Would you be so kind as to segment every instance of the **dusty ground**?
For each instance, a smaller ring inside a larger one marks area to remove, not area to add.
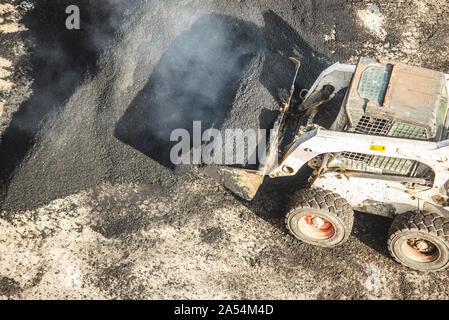
[[[267,183],[252,202],[241,201],[195,167],[171,166],[166,156],[170,146],[166,135],[175,127],[189,127],[192,120],[202,120],[205,125],[218,128],[237,127],[268,127],[287,92],[292,72],[288,56],[300,56],[303,62],[298,87],[308,87],[322,68],[336,61],[355,62],[359,55],[390,58],[449,72],[449,9],[446,0],[368,1],[112,1],[0,1],[0,102],[2,135],[0,142],[0,297],[7,299],[88,298],[150,299],[165,298],[333,299],[449,299],[449,271],[430,274],[412,271],[395,263],[387,254],[385,239],[390,220],[357,213],[354,231],[348,243],[331,251],[300,243],[288,235],[283,225],[283,212],[287,198],[302,182],[302,177]],[[82,19],[80,30],[65,30],[65,6],[79,4]]]

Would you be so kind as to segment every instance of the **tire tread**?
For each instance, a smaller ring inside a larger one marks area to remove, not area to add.
[[[296,209],[301,208],[316,209],[325,210],[335,215],[343,224],[345,231],[345,236],[342,242],[346,241],[349,237],[353,226],[354,216],[352,208],[348,202],[338,194],[332,192],[332,191],[319,188],[311,188],[307,189],[301,189],[294,193],[292,200],[289,204],[285,219],[287,227],[291,215],[293,215]]]

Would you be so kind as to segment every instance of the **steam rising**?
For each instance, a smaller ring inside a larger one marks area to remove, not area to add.
[[[201,18],[188,30],[184,32],[172,43],[170,48],[163,56],[151,77],[147,93],[148,103],[151,109],[150,116],[152,131],[157,138],[168,141],[171,131],[177,128],[189,128],[195,120],[201,121],[204,129],[214,125],[218,126],[222,123],[231,104],[240,80],[247,66],[249,56],[255,51],[254,39],[241,39],[240,30],[230,28],[224,16],[208,15]]]

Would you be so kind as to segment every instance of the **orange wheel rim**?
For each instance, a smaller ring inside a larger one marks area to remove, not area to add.
[[[402,243],[402,250],[405,255],[410,259],[419,262],[426,263],[435,261],[439,256],[440,252],[437,246],[430,241],[424,239],[412,238],[408,239]]]
[[[335,229],[331,222],[324,218],[317,215],[310,215],[303,217],[299,220],[298,225],[299,230],[304,234],[309,237],[318,240],[323,240],[330,239],[335,233]]]

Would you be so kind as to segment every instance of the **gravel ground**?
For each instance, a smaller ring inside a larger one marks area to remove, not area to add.
[[[288,56],[300,56],[303,62],[297,86],[308,87],[323,68],[336,61],[354,63],[360,55],[389,58],[449,72],[448,6],[446,0],[369,1],[192,1],[50,1],[13,1],[0,5],[0,95],[1,124],[0,157],[0,297],[7,299],[87,298],[148,299],[166,298],[305,299],[449,299],[448,272],[428,273],[412,271],[395,263],[387,254],[386,236],[390,220],[357,213],[353,234],[345,245],[332,250],[317,248],[298,242],[286,232],[283,221],[286,200],[303,181],[301,176],[267,182],[252,202],[246,202],[231,194],[195,166],[172,166],[168,159],[169,133],[174,127],[190,129],[193,120],[201,120],[205,128],[269,128],[288,91],[293,71]],[[68,30],[64,28],[65,7],[76,3],[81,9],[81,30]]]

